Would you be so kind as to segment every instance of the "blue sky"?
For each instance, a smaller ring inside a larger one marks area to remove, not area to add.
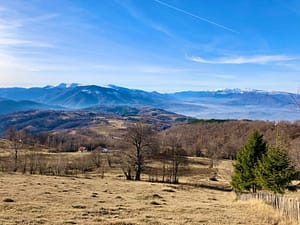
[[[34,86],[55,85],[61,82],[104,85],[113,84],[131,88],[169,92],[185,90],[211,90],[223,88],[244,88],[297,92],[300,84],[300,1],[295,0],[138,0],[11,0],[0,0],[0,86]]]

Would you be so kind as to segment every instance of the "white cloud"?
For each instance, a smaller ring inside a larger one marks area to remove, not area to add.
[[[0,29],[3,33],[3,30],[13,30],[17,28],[22,26],[23,25],[19,22],[21,21],[4,21],[4,20],[0,18]]]
[[[0,38],[0,46],[6,46],[4,47],[13,46],[22,46],[39,47],[55,47],[51,44],[45,43],[37,41],[29,40],[25,40],[13,38]]]
[[[188,57],[188,59],[194,62],[202,63],[207,64],[265,64],[275,62],[281,62],[290,61],[298,59],[297,57],[288,56],[284,55],[256,55],[252,56],[243,56],[223,57],[211,59],[206,59],[201,57],[195,56]]]
[[[285,62],[281,63],[278,63],[277,65],[291,70],[296,71],[300,71],[300,67],[299,63]]]
[[[156,22],[154,22],[154,20],[152,18],[150,19],[147,17],[139,10],[133,5],[120,0],[115,0],[115,2],[127,10],[128,13],[134,18],[140,22],[144,23],[145,25],[150,27],[150,28],[167,36],[171,38],[174,38],[175,36],[169,29],[163,26],[163,25]]]
[[[33,17],[24,18],[21,20],[23,24],[28,23],[42,23],[40,22],[51,20],[56,18],[60,16],[59,14],[55,13],[51,13],[49,14],[44,14],[39,16]]]
[[[36,34],[31,32],[27,32],[28,28],[34,27],[36,25],[40,26],[49,21],[59,17],[59,14],[49,13],[51,14],[42,14],[38,16],[25,16],[21,14],[17,11],[13,11],[8,9],[1,9],[0,5],[0,12],[3,11],[8,12],[6,13],[0,14],[0,46],[9,48],[10,47],[18,46],[33,47],[53,47],[53,45],[49,43],[45,43],[45,38],[41,41],[37,39],[41,39],[38,33]]]

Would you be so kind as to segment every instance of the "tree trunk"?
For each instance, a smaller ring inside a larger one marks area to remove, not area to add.
[[[142,166],[142,162],[143,164],[142,160],[141,149],[140,145],[138,145],[136,151],[137,149],[136,154],[136,159],[137,159],[135,167],[135,172],[136,172],[135,176],[135,180],[137,181],[141,180]]]
[[[141,165],[138,164],[136,168],[136,173],[135,180],[137,181],[141,180]]]
[[[163,171],[162,178],[162,182],[165,182],[165,169],[166,171],[165,165],[165,161],[163,161]]]
[[[16,147],[15,152],[15,156],[14,157],[15,161],[14,164],[14,168],[13,172],[16,172],[18,168],[18,150]]]
[[[129,167],[126,172],[124,169],[123,173],[124,171],[124,175],[125,175],[127,180],[132,180],[131,171],[131,170]]]

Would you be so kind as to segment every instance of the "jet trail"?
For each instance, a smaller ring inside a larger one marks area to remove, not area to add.
[[[160,4],[169,8],[185,14],[200,20],[216,26],[231,32],[234,33],[239,34],[239,32],[235,30],[225,26],[212,21],[207,19],[203,17],[198,16],[182,9],[176,7],[162,1],[158,0],[152,0]]]

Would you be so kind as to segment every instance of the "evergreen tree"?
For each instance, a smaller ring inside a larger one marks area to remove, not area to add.
[[[233,188],[236,192],[240,192],[244,190],[252,190],[252,192],[256,192],[256,189],[259,187],[255,178],[255,168],[257,165],[259,160],[261,159],[262,155],[266,153],[266,144],[263,139],[263,135],[261,135],[256,129],[250,136],[247,142],[237,153],[237,160],[234,166],[234,172],[232,176],[232,180],[231,184]]]
[[[257,182],[265,189],[272,191],[275,193],[284,193],[287,186],[295,176],[295,172],[294,168],[290,165],[290,161],[289,161],[287,152],[285,149],[279,148],[269,147],[267,152],[258,163],[258,165],[255,171],[256,178]]]

